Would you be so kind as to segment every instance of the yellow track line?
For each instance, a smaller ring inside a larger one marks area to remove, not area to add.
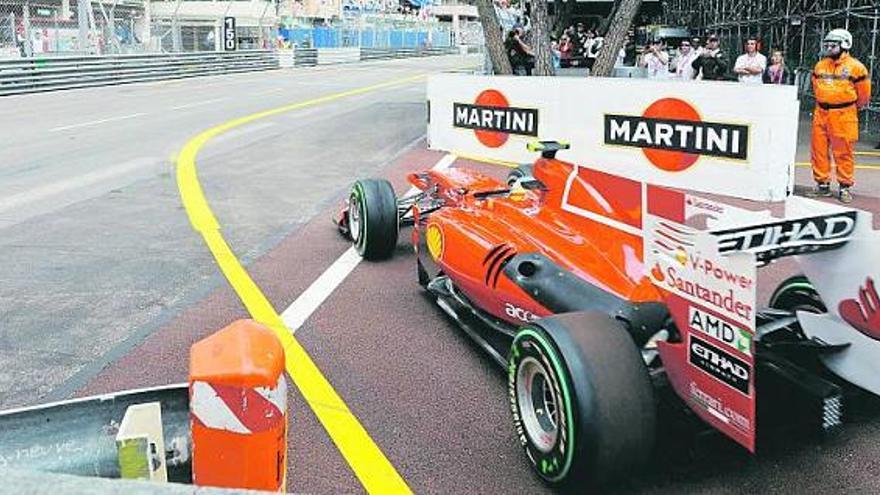
[[[253,318],[272,329],[281,341],[286,352],[286,370],[354,473],[368,492],[386,494],[411,493],[409,487],[286,326],[280,316],[241,264],[221,234],[219,224],[209,206],[197,177],[196,158],[199,151],[210,140],[227,131],[267,117],[419,80],[427,75],[418,75],[321,97],[264,111],[233,120],[204,131],[187,142],[177,157],[177,180],[181,199],[193,228],[201,234],[221,270]]]

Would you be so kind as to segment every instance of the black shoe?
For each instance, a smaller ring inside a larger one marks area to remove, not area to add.
[[[840,186],[840,188],[838,197],[841,203],[848,204],[853,201],[853,196],[851,192],[849,187]]]
[[[830,184],[826,183],[817,183],[814,189],[807,192],[807,197],[830,197],[833,195],[831,189]]]

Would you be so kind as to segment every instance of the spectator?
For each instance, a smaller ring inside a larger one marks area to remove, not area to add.
[[[604,38],[600,36],[596,36],[591,32],[590,42],[587,48],[586,54],[587,60],[587,67],[591,72],[593,67],[604,44]]]
[[[520,26],[516,26],[509,32],[505,43],[505,47],[514,75],[531,75],[534,64],[533,59],[533,52],[530,46],[524,40],[524,29]]]
[[[560,54],[560,67],[571,67],[571,59],[573,55],[574,51],[573,44],[566,30],[562,36],[561,35],[560,42],[558,47]]]
[[[719,38],[715,35],[711,35],[707,38],[706,45],[699,56],[694,60],[692,64],[697,79],[708,80],[728,80],[728,63],[726,55],[720,47]]]
[[[647,69],[647,77],[651,79],[659,79],[668,78],[669,74],[668,69],[669,57],[665,50],[662,49],[662,45],[660,40],[654,40],[645,48],[639,66]]]
[[[551,38],[551,45],[552,63],[555,71],[558,71],[561,67],[561,52],[559,48],[559,42],[555,38]]]
[[[695,71],[692,64],[697,57],[697,53],[691,45],[691,42],[686,39],[680,42],[679,53],[674,63],[675,69],[675,78],[681,80],[693,80],[695,76]]]
[[[633,35],[628,35],[625,43],[624,48],[626,52],[624,59],[624,65],[632,67],[636,65],[636,47]]]
[[[774,50],[771,55],[770,63],[764,71],[762,77],[764,84],[784,84],[788,85],[793,84],[793,77],[791,71],[786,67],[783,54],[781,50]]]
[[[736,60],[734,67],[734,71],[737,75],[740,82],[752,84],[759,84],[763,82],[762,77],[767,65],[766,57],[758,51],[758,42],[756,37],[750,37],[746,39],[745,48],[745,53],[741,54]]]
[[[580,60],[585,61],[586,55],[587,45],[589,41],[589,37],[587,33],[584,29],[584,24],[579,22],[576,27],[576,31],[575,35],[577,44],[577,56]]]
[[[694,57],[698,57],[702,54],[703,50],[703,45],[702,47],[701,41],[699,37],[693,37],[691,40],[692,51],[694,52]]]

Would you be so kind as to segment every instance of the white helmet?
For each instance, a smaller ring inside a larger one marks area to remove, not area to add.
[[[848,30],[844,29],[833,29],[824,37],[824,42],[839,42],[841,49],[848,50],[852,49],[853,39],[852,34]]]

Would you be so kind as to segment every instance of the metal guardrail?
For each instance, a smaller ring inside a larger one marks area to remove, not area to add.
[[[458,47],[444,47],[442,48],[400,48],[396,49],[388,48],[344,48],[340,49],[334,48],[320,49],[308,48],[297,48],[294,52],[294,67],[306,67],[319,65],[363,61],[419,57],[456,54],[461,53]]]
[[[394,58],[401,58],[420,57],[441,55],[454,54],[460,53],[458,47],[446,47],[442,48],[412,48],[396,49],[374,48],[361,48],[361,61]]]
[[[278,58],[273,52],[265,50],[174,54],[94,56],[20,59],[0,61],[0,96],[26,93],[160,80],[249,71],[277,69],[279,65]]]
[[[66,401],[0,412],[0,469],[19,469],[90,476],[116,478],[120,477],[115,436],[129,405],[160,401],[164,433],[165,455],[170,481],[191,483],[191,449],[188,383],[175,385],[130,391]]]
[[[0,96],[66,89],[81,88],[240,72],[276,69],[282,65],[280,58],[290,56],[290,52],[283,53],[264,50],[251,51],[129,55],[60,57],[0,60]],[[374,60],[419,57],[460,53],[457,47],[440,48],[403,48],[399,49],[379,48],[297,49],[293,51],[293,66],[300,67]]]

